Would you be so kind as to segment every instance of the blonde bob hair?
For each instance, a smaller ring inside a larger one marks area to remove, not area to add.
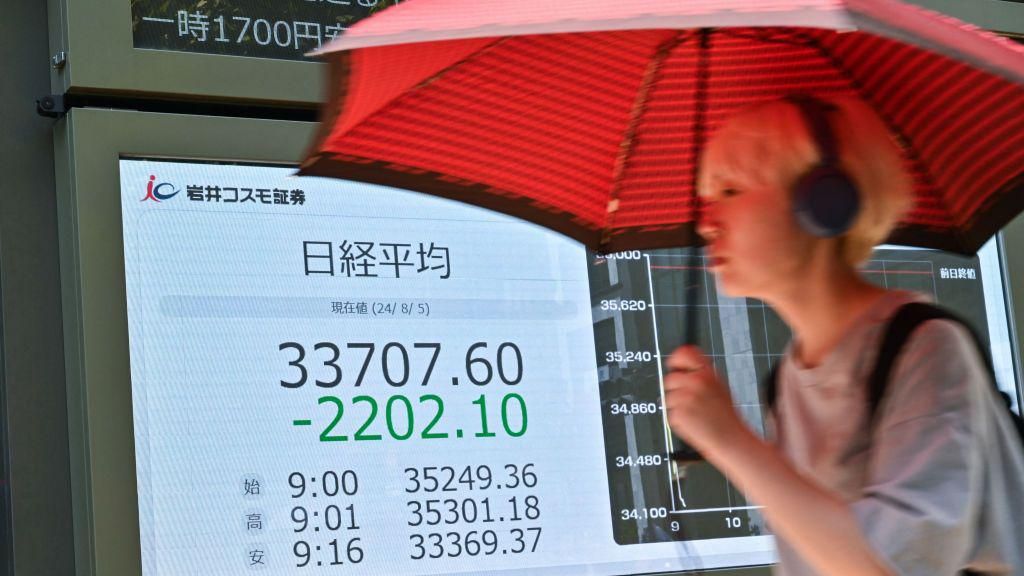
[[[857,184],[861,197],[860,211],[850,229],[840,238],[839,247],[842,259],[852,267],[860,266],[869,258],[875,246],[884,242],[912,202],[913,183],[905,168],[900,148],[884,124],[871,108],[859,100],[851,97],[816,97],[837,108],[827,114],[836,142],[840,165]],[[783,190],[792,190],[798,178],[820,161],[821,155],[805,118],[795,104],[784,98],[756,104],[743,109],[728,120],[711,139],[703,154],[698,182],[698,193],[702,196],[715,196],[725,184],[779,187]]]

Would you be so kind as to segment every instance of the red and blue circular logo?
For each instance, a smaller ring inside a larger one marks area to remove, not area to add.
[[[146,194],[141,201],[151,200],[157,202],[168,200],[179,193],[181,189],[175,189],[171,183],[162,183],[156,184],[156,175],[151,175],[146,190]]]

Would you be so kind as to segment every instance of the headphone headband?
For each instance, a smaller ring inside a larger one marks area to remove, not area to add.
[[[820,164],[826,166],[838,166],[838,154],[836,138],[827,114],[837,111],[836,106],[819,98],[805,94],[787,95],[786,100],[795,106],[800,112],[821,156]]]
[[[794,183],[792,207],[797,220],[808,233],[821,237],[835,237],[846,233],[855,220],[860,208],[860,195],[855,182],[839,165],[838,145],[827,114],[837,111],[837,107],[830,103],[809,95],[793,95],[785,98],[799,110],[820,154],[820,162],[809,169]]]

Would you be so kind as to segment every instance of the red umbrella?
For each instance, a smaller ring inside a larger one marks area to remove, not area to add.
[[[534,221],[606,251],[696,244],[693,223],[700,207],[693,194],[698,155],[706,137],[738,106],[791,93],[852,94],[871,104],[904,146],[906,162],[916,181],[916,205],[889,240],[971,254],[1024,206],[1024,48],[956,20],[892,0],[584,0],[410,0],[359,23],[321,52],[329,61],[331,97],[323,109],[322,128],[300,172],[389,185],[470,202]]]

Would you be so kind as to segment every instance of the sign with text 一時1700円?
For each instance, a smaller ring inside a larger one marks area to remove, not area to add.
[[[253,1],[227,0],[131,0],[134,48],[292,60],[308,60],[305,54],[332,40],[357,21],[398,1],[396,0],[272,0]]]

